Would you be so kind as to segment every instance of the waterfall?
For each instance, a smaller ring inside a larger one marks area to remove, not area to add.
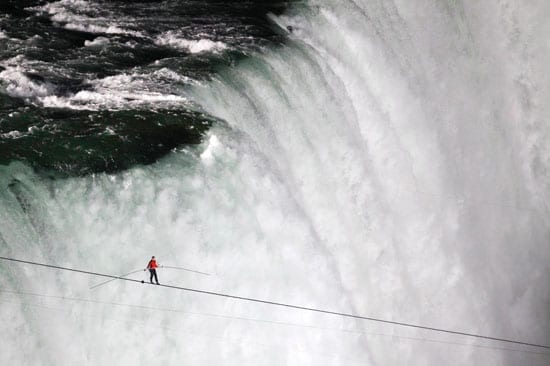
[[[136,166],[120,173],[51,179],[17,162],[0,168],[0,248],[3,255],[114,274],[126,273],[144,266],[153,254],[161,265],[185,266],[213,274],[209,276],[159,269],[159,282],[298,305],[540,344],[550,344],[550,215],[550,168],[548,83],[549,44],[546,38],[550,5],[543,1],[434,2],[430,1],[315,0],[271,19],[289,36],[290,42],[253,55],[217,72],[210,81],[198,83],[189,93],[200,109],[222,120],[209,130],[201,146],[177,148],[153,165]],[[152,364],[379,365],[546,365],[549,358],[540,349],[283,308],[118,281],[90,290],[101,279],[22,265],[0,263],[1,317],[6,320],[1,359],[14,364]],[[147,279],[141,272],[132,278]]]

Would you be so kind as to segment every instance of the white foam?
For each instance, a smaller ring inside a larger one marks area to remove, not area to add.
[[[15,139],[24,136],[24,134],[19,131],[14,130],[6,133],[0,134],[0,137],[4,139]]]
[[[5,32],[0,29],[0,39],[4,39],[9,37],[5,34]]]
[[[90,24],[67,23],[63,25],[67,29],[80,31],[90,33],[94,33],[117,34],[124,34],[138,36],[143,36],[140,32],[131,31],[123,29],[115,25],[105,26]]]
[[[202,152],[200,156],[203,162],[207,165],[211,165],[213,162],[215,158],[216,151],[220,149],[221,148],[221,144],[218,138],[213,134],[211,134],[209,138],[208,143],[206,149]]]
[[[91,41],[86,40],[85,42],[85,46],[88,47],[101,47],[109,44],[110,42],[110,40],[108,38],[104,37],[98,37]]]
[[[24,75],[24,73],[17,68],[8,68],[0,73],[0,79],[2,87],[8,95],[15,97],[29,98],[38,97],[44,97],[51,94],[53,89],[53,86],[43,83],[36,82]]]
[[[95,4],[92,2],[67,0],[63,0],[42,6],[29,8],[39,12],[44,12],[50,15],[52,21],[67,29],[91,33],[120,34],[127,34],[141,37],[142,33],[122,28],[115,20],[120,20],[116,15],[107,13],[107,16],[97,16],[100,14],[104,14],[105,10],[101,9],[99,4]],[[127,23],[131,23],[131,19],[124,19]]]
[[[114,110],[128,108],[159,107],[164,107],[168,108],[177,104],[181,105],[188,102],[187,99],[176,95],[165,95],[157,93],[142,94],[132,93],[101,93],[90,91],[81,91],[73,96],[67,97],[63,97],[51,95],[41,99],[42,105],[48,107],[64,108],[86,110],[110,109]]]
[[[91,109],[95,110],[102,109],[147,108],[170,108],[180,106],[189,102],[186,96],[173,93],[176,85],[193,83],[190,79],[171,70],[165,68],[157,70],[151,73],[145,73],[121,74],[95,80],[86,80],[86,83],[93,87],[89,90],[83,90],[73,94],[60,96],[55,94],[55,87],[48,83],[35,82],[24,74],[34,67],[22,56],[18,56],[0,63],[7,69],[0,73],[0,87],[7,94],[14,97],[29,98],[45,107],[76,109],[80,110]]]
[[[162,68],[153,72],[152,76],[157,79],[166,79],[172,82],[190,83],[194,83],[196,82],[192,79],[184,75],[178,73],[174,71],[167,68]]]
[[[226,49],[227,49],[227,45],[222,42],[218,41],[214,41],[207,39],[191,40],[181,37],[177,32],[169,31],[158,36],[155,41],[155,44],[159,45],[168,46],[178,49],[186,50],[192,53],[200,53],[205,52],[218,53]]]
[[[176,92],[178,86],[192,84],[194,81],[167,68],[162,68],[152,72],[144,73],[137,72],[120,74],[99,79],[86,80],[85,83],[92,87],[88,90],[83,90],[76,93],[62,96],[55,94],[55,86],[48,83],[34,81],[24,74],[38,66],[43,67],[44,65],[27,60],[24,56],[19,55],[0,63],[6,70],[0,72],[0,86],[6,94],[16,97],[31,98],[33,102],[47,107],[76,109],[80,110],[91,109],[95,110],[102,109],[146,108],[171,108],[180,106],[189,102],[187,97]],[[105,44],[110,41],[104,37],[97,37],[86,46]]]
[[[115,89],[106,89],[99,88],[91,91],[87,90],[80,91],[73,95],[67,97],[63,96],[48,95],[40,99],[43,106],[48,107],[79,109],[83,110],[86,109],[114,109],[153,107],[163,107],[168,108],[177,105],[188,103],[187,97],[171,94],[164,94],[157,92],[119,90]]]

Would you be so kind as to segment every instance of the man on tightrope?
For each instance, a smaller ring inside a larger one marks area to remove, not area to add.
[[[149,269],[150,275],[150,283],[153,284],[153,276],[155,279],[155,281],[158,286],[159,284],[158,279],[156,271],[156,268],[158,268],[158,265],[154,256],[153,255],[147,266],[147,269]]]

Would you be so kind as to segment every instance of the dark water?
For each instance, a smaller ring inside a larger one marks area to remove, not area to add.
[[[268,21],[267,14],[283,12],[289,4],[276,1],[75,1],[10,1],[0,3],[0,165],[20,160],[41,171],[77,175],[125,169],[135,164],[150,163],[177,147],[199,143],[204,132],[216,121],[187,100],[186,93],[189,86],[207,80],[221,68],[230,67],[249,54],[283,42],[284,38]]]

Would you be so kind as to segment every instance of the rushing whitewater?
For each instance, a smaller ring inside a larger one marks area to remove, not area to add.
[[[550,61],[547,21],[550,7],[545,1],[507,1],[459,2],[366,0],[336,1],[312,1],[270,18],[290,40],[285,44],[266,48],[219,70],[211,79],[193,83],[183,95],[159,94],[159,103],[192,103],[220,120],[208,129],[201,145],[178,147],[152,165],[137,165],[125,171],[59,178],[42,175],[20,161],[0,166],[0,255],[118,275],[144,267],[152,254],[166,266],[182,266],[206,272],[211,276],[160,268],[162,283],[546,345],[550,344],[550,144],[548,65]],[[0,315],[4,320],[0,356],[1,364],[58,365],[228,364],[238,365],[549,365],[550,356],[541,349],[326,315],[118,281],[89,290],[103,279],[3,261],[0,265]],[[128,103],[155,103],[130,74],[92,81],[94,96],[78,93],[65,97],[63,107],[79,109],[74,100],[105,107],[120,101],[104,90],[124,90],[141,95]],[[154,41],[201,52],[222,52],[224,44],[159,37]],[[44,108],[53,99],[45,85],[15,84],[12,93],[31,93]],[[10,80],[24,77],[13,67],[1,72]],[[96,37],[86,47],[99,47],[110,42]],[[131,278],[147,279],[140,271]],[[121,26],[105,23],[106,30]]]

